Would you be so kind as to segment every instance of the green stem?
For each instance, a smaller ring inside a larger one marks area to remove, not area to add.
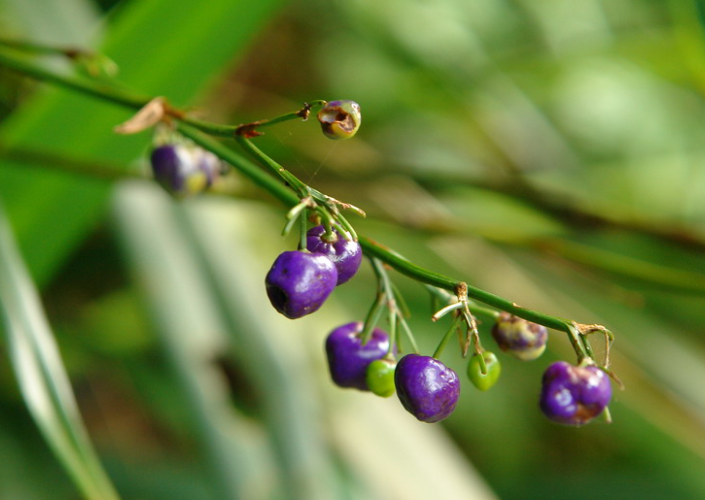
[[[91,80],[65,75],[50,71],[0,51],[0,65],[13,69],[27,76],[73,90],[132,109],[138,110],[145,106],[151,99],[147,97],[139,97],[113,86]]]
[[[394,349],[398,342],[398,333],[397,316],[398,312],[390,309],[389,320],[389,328],[390,340],[388,349],[385,357],[389,358],[393,358]]]
[[[588,339],[585,335],[580,335],[580,338],[583,346],[586,353],[589,357],[594,359],[594,356],[593,351]]]
[[[360,335],[361,339],[361,344],[364,345],[370,340],[372,333],[380,318],[383,311],[386,300],[384,293],[378,292],[376,299],[369,311],[364,322],[363,329]]]
[[[404,331],[408,338],[413,350],[413,352],[418,354],[420,351],[413,335],[406,321],[402,316],[398,316],[401,325]]]
[[[304,252],[307,248],[307,223],[306,210],[304,210],[303,214],[300,215],[300,233],[299,250]]]
[[[327,102],[319,99],[311,103],[305,104],[301,110],[288,113],[269,119],[238,125],[223,125],[187,117],[181,119],[202,131],[211,135],[231,138],[246,137],[246,135],[241,132],[246,131],[253,132],[257,129],[297,119],[306,120],[308,117],[308,113],[312,108],[320,106]]]
[[[185,124],[178,124],[177,127],[180,133],[191,140],[199,146],[212,152],[217,156],[234,167],[242,174],[248,178],[260,187],[271,194],[286,206],[290,208],[298,204],[300,200],[298,196],[278,180],[249,160],[226,146],[220,142],[213,139],[190,126]]]
[[[577,328],[571,324],[568,324],[568,337],[572,345],[574,350],[578,356],[578,364],[582,362],[586,358],[591,358],[587,352],[583,343],[581,340],[581,336]]]
[[[371,239],[361,236],[359,240],[364,252],[383,261],[401,273],[417,281],[453,292],[462,282],[438,273],[423,268],[413,263],[393,250]],[[469,297],[491,306],[511,313],[522,318],[560,331],[569,332],[570,321],[533,310],[524,308],[515,303],[486,291],[467,285],[467,293]]]
[[[457,315],[450,327],[445,334],[438,345],[432,357],[438,359],[442,353],[450,338],[453,334],[460,323],[463,319],[461,315]]]
[[[396,285],[392,282],[392,289],[395,301],[400,314],[403,317],[407,317],[407,318],[411,316],[411,312],[409,307],[400,291]]]
[[[236,136],[237,142],[253,157],[269,168],[271,171],[280,177],[298,193],[300,198],[305,198],[308,194],[308,186],[301,181],[282,166],[265,154],[247,138],[240,136]]]
[[[235,135],[243,135],[247,136],[248,134],[261,135],[255,131],[257,129],[296,119],[307,120],[312,109],[327,104],[326,100],[317,100],[310,103],[304,103],[303,109],[281,115],[273,118],[261,120],[236,126],[234,131]]]
[[[289,207],[295,206],[301,198],[307,195],[308,187],[292,175],[288,181],[296,190],[306,190],[298,196],[275,179],[244,158],[220,143],[204,135],[196,129],[225,130],[226,127],[199,121],[175,114],[178,130],[200,146],[211,151]],[[133,95],[116,87],[57,73],[31,64],[0,51],[0,65],[13,69],[28,76],[126,107],[139,110],[152,99]],[[418,266],[391,249],[370,239],[360,236],[359,240],[364,252],[370,257],[377,258],[402,273],[420,282],[454,292],[457,286],[462,282]],[[587,357],[584,347],[577,337],[570,321],[521,307],[510,301],[475,287],[467,286],[468,297],[536,323],[568,333],[572,344],[579,357]],[[287,172],[248,141],[244,140],[240,143],[245,145],[246,149],[264,161],[278,176],[282,176],[281,168]],[[408,329],[405,321],[400,317],[403,328]]]
[[[59,55],[72,58],[76,57],[79,55],[92,55],[93,52],[73,47],[57,47],[21,40],[16,40],[0,38],[0,45],[16,50],[38,54],[42,54]]]

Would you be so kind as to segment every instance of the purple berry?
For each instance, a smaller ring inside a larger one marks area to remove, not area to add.
[[[325,345],[330,373],[335,385],[346,388],[354,388],[365,391],[369,389],[366,379],[368,364],[385,357],[388,351],[390,342],[388,334],[379,328],[374,329],[368,341],[363,346],[361,342],[362,322],[354,322],[338,327],[328,335]]]
[[[501,312],[492,330],[492,334],[494,338],[501,350],[518,358],[525,361],[533,360],[539,357],[545,350],[548,337],[547,329],[543,326],[523,319],[506,312]]]
[[[609,403],[612,392],[609,377],[602,370],[595,366],[580,367],[571,365],[563,360],[550,365],[543,375],[542,389],[540,401],[540,406],[543,412],[549,419],[562,424],[578,426],[585,424],[600,414]]]
[[[343,237],[338,231],[334,230],[330,242],[327,238],[325,227],[321,225],[310,228],[307,234],[307,249],[311,252],[323,254],[332,260],[336,267],[338,272],[338,277],[337,286],[346,282],[354,276],[360,267],[362,260],[362,250],[360,244],[356,241],[348,240]]]
[[[154,177],[167,191],[176,196],[184,196],[202,191],[211,186],[219,174],[221,166],[221,162],[214,154],[199,147],[182,144],[168,144],[157,147],[153,150],[150,158]]]
[[[408,354],[400,360],[395,371],[395,383],[398,396],[404,408],[415,416],[420,421],[432,423],[445,419],[452,413],[458,401],[460,390],[460,383],[456,372],[439,361],[432,357],[415,354]]]
[[[298,318],[317,311],[336,286],[337,278],[337,271],[333,263],[326,256],[319,254],[313,254],[300,251],[287,251],[278,256],[267,275],[265,280],[268,297],[276,310],[285,316],[292,319]]]

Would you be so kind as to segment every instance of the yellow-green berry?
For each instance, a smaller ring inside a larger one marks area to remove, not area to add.
[[[371,392],[381,397],[391,397],[395,392],[394,374],[396,367],[396,362],[388,359],[378,359],[369,364],[366,374],[366,382]]]
[[[488,390],[495,385],[501,373],[501,365],[495,354],[489,351],[485,351],[481,354],[476,353],[472,356],[468,365],[467,373],[470,380],[476,388],[482,391]],[[483,373],[482,368],[481,357],[484,359],[486,372]]]
[[[336,140],[341,139],[348,139],[354,136],[360,127],[361,121],[361,112],[359,104],[350,100],[340,100],[327,103],[319,112],[317,116],[323,132],[328,138]]]

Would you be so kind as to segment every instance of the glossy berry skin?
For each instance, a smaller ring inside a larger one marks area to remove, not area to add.
[[[181,144],[168,144],[157,147],[152,151],[150,159],[154,177],[165,190],[178,197],[182,197],[200,192],[211,186],[218,176],[221,168],[221,162],[213,153],[198,147]]]
[[[543,376],[540,404],[541,409],[548,418],[555,422],[567,425],[579,426],[588,422],[600,414],[609,403],[612,393],[611,385],[608,376],[596,366],[576,367],[562,360],[549,366]]]
[[[395,371],[395,383],[398,396],[404,408],[421,421],[431,423],[440,421],[448,417],[454,410],[458,400],[460,391],[460,383],[456,372],[436,359],[431,357],[414,354],[408,354],[400,360]]]
[[[528,361],[536,359],[545,351],[548,334],[547,330],[544,326],[530,322],[506,312],[502,312],[499,316],[492,330],[493,337],[501,350],[521,360]]]
[[[333,263],[325,255],[296,251],[288,251],[279,255],[273,264],[265,279],[266,289],[270,301],[277,311],[291,319],[299,318],[318,310],[336,286],[337,278],[337,271]]]
[[[391,397],[395,392],[394,375],[396,367],[396,362],[386,359],[372,361],[368,367],[366,373],[366,380],[370,391],[374,394],[381,397]]]
[[[382,359],[388,352],[390,340],[388,334],[379,328],[374,329],[367,343],[362,344],[360,335],[363,327],[363,322],[354,322],[339,327],[332,331],[326,339],[325,346],[330,374],[334,384],[344,388],[354,388],[364,391],[368,391],[369,387],[366,379],[368,366],[374,361]]]
[[[359,104],[350,100],[339,100],[337,101],[332,101],[323,106],[317,116],[323,132],[328,138],[336,140],[341,139],[348,139],[354,136],[360,127],[361,121],[361,112]]]
[[[357,272],[361,264],[363,256],[361,246],[357,241],[347,240],[336,230],[333,231],[333,241],[327,241],[326,231],[324,225],[319,225],[308,230],[307,237],[307,249],[311,252],[326,255],[336,266],[338,273],[338,278],[337,285],[341,285],[351,279]]]
[[[475,353],[470,360],[467,371],[468,377],[475,387],[482,391],[486,391],[495,385],[501,373],[501,365],[495,354],[489,351],[485,351],[481,354]],[[480,361],[480,355],[484,359],[487,372],[482,374],[482,367]]]

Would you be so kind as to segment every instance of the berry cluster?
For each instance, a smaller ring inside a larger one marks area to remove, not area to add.
[[[362,339],[363,322],[345,324],[333,330],[326,339],[326,351],[329,369],[333,383],[344,388],[353,388],[386,397],[396,392],[403,407],[420,421],[432,423],[446,419],[455,409],[460,393],[460,382],[457,373],[435,357],[413,353],[405,355],[396,364],[395,360],[396,348],[390,342],[390,335],[378,328],[374,329],[366,342]],[[541,409],[549,419],[562,424],[579,426],[588,422],[603,412],[611,399],[611,385],[605,372],[593,365],[573,366],[565,362],[551,364],[544,376],[540,402]],[[492,329],[498,345],[504,352],[526,361],[526,345],[531,344],[534,350],[544,350],[546,343],[545,328],[520,318],[501,315]],[[495,354],[480,348],[469,360],[467,372],[470,381],[481,391],[489,390],[497,381],[501,371],[501,365]],[[516,342],[506,342],[507,338],[521,338]]]
[[[389,397],[396,393],[403,407],[422,422],[437,422],[447,418],[455,409],[460,393],[460,381],[456,372],[438,360],[449,339],[457,332],[463,356],[473,347],[473,353],[467,365],[467,377],[478,390],[487,391],[497,383],[501,373],[501,364],[495,353],[483,349],[473,311],[479,305],[468,299],[468,286],[461,282],[455,283],[455,298],[437,288],[426,286],[434,299],[441,299],[448,303],[431,317],[435,322],[450,312],[455,319],[432,356],[421,355],[404,318],[408,315],[398,307],[403,300],[391,283],[380,260],[369,256],[378,281],[377,297],[365,321],[345,324],[333,330],[326,339],[325,348],[331,378],[336,385]],[[360,106],[353,101],[340,100],[331,102],[319,101],[291,114],[238,126],[233,129],[235,139],[248,151],[256,155],[297,194],[299,201],[288,213],[284,234],[300,221],[301,235],[298,249],[284,252],[277,257],[265,278],[266,292],[273,307],[286,318],[297,319],[317,311],[337,287],[349,281],[360,268],[363,252],[354,230],[341,213],[339,208],[351,209],[362,215],[362,211],[351,205],[340,202],[308,186],[256,148],[249,140],[262,134],[258,129],[294,117],[307,119],[313,106],[322,106],[317,115],[323,133],[330,139],[347,139],[356,135],[361,123]],[[585,336],[598,331],[610,337],[609,331],[600,326],[564,323],[579,359],[578,367],[562,362],[553,363],[544,374],[539,407],[550,420],[567,425],[583,425],[604,412],[611,398],[611,385],[606,370],[597,367]],[[151,159],[154,178],[171,194],[180,197],[203,191],[216,181],[221,172],[221,161],[209,151],[181,140],[154,148]],[[478,308],[496,317],[490,334],[502,352],[522,361],[536,360],[545,352],[548,338],[546,327],[507,312],[518,310],[515,305],[499,305],[496,309]],[[408,336],[412,352],[402,356],[398,331],[400,325]],[[389,334],[376,326],[385,307],[388,311]]]
[[[275,309],[288,318],[295,319],[317,311],[336,287],[348,281],[359,269],[362,257],[362,251],[358,242],[345,238],[336,230],[327,231],[324,226],[320,225],[307,230],[306,250],[287,251],[279,255],[273,264],[265,279],[267,294]]]

